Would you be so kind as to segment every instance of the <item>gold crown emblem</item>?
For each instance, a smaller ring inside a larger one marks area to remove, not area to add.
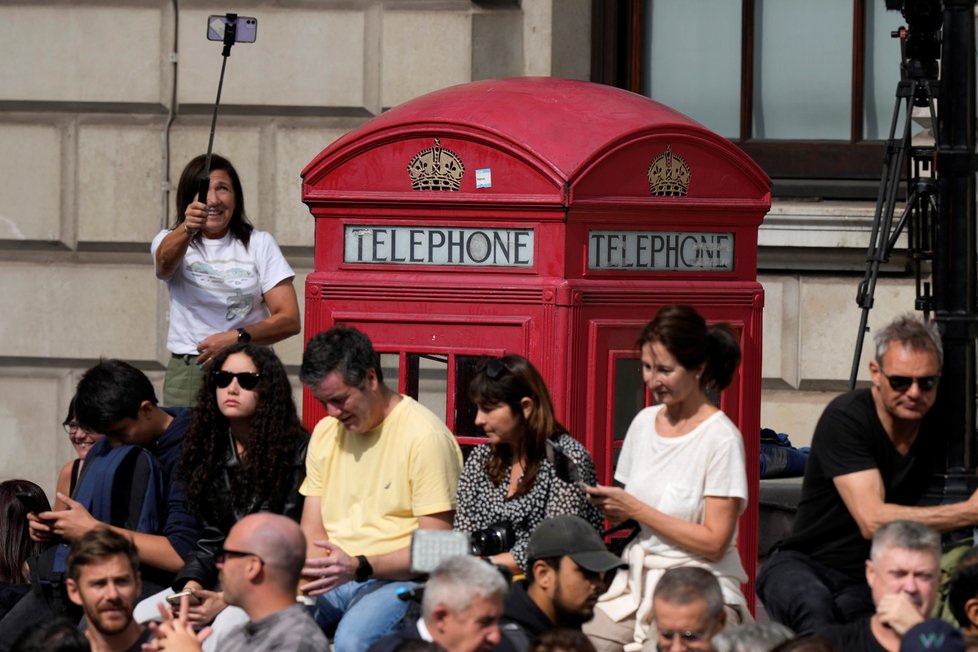
[[[650,185],[650,192],[652,196],[687,196],[691,174],[689,166],[683,157],[673,154],[669,145],[665,151],[653,159],[647,173]]]
[[[435,138],[433,146],[417,153],[412,159],[408,167],[408,172],[411,179],[412,188],[416,190],[455,191],[459,190],[464,171],[464,166],[459,156],[453,151],[440,147],[439,139]]]

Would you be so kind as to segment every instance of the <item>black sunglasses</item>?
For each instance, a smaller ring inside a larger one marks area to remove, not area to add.
[[[915,382],[921,392],[925,392],[933,390],[938,383],[941,375],[936,375],[917,377],[894,375],[893,376],[887,375],[880,367],[880,372],[888,381],[891,388],[897,392],[906,392]]]
[[[215,556],[215,561],[222,564],[229,558],[252,557],[257,558],[263,567],[265,563],[261,556],[255,553],[246,551],[239,551],[231,549],[227,549],[222,547],[219,552]]]
[[[240,387],[245,390],[252,390],[256,388],[259,382],[260,375],[255,372],[233,372],[221,370],[217,370],[213,372],[213,377],[216,385],[220,388],[226,388],[231,384],[232,380],[236,378]]]
[[[485,367],[485,372],[487,377],[492,380],[496,380],[509,371],[508,367],[504,364],[502,360],[498,358],[494,358],[489,360]]]

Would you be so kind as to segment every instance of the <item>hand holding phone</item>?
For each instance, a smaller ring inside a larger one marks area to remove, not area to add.
[[[188,596],[188,602],[189,606],[199,606],[201,603],[200,599],[190,590],[183,591],[177,592],[165,598],[171,606],[179,607],[182,596]]]

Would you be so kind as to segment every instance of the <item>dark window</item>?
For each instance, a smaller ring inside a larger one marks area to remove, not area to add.
[[[895,103],[900,64],[900,42],[889,34],[906,22],[898,11],[886,11],[882,2],[871,0],[650,0],[594,0],[593,11],[592,79],[646,95],[686,114],[741,146],[773,179],[775,195],[835,198],[875,198],[882,167],[883,149]]]

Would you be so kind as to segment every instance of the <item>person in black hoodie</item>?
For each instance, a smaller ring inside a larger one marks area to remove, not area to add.
[[[599,597],[606,589],[610,572],[627,565],[620,557],[609,552],[600,536],[588,522],[576,515],[564,514],[543,521],[531,534],[527,548],[527,574],[525,579],[514,584],[506,599],[502,628],[504,647],[520,651],[528,650],[532,640],[544,632],[558,627],[580,630],[582,625],[593,617],[595,605]]]

